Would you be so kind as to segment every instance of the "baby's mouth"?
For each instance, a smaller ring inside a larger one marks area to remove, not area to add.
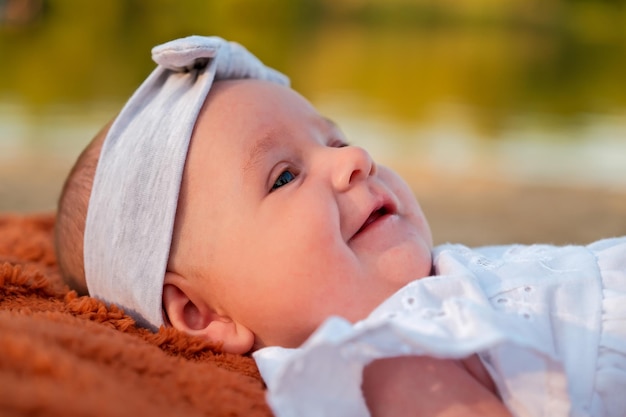
[[[359,234],[370,226],[370,225],[386,215],[391,213],[391,209],[388,205],[383,205],[372,212],[363,224],[356,233],[355,236]]]

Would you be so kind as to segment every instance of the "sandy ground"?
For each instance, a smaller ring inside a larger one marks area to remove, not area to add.
[[[473,245],[540,242],[560,244],[573,243],[587,243],[600,238],[626,234],[626,193],[599,189],[567,188],[523,185],[467,178],[447,177],[410,168],[398,169],[414,189],[430,222],[433,231],[435,243],[458,242]],[[0,212],[42,212],[53,211],[65,176],[73,161],[40,155],[11,160],[3,160],[0,164]]]

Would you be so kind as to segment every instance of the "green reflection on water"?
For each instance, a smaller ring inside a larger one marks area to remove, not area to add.
[[[622,78],[626,71],[626,7],[618,1],[573,1],[541,0],[449,2],[396,0],[392,1],[238,0],[223,1],[117,0],[95,2],[76,0],[0,0],[0,100],[18,102],[35,115],[61,103],[79,108],[87,103],[122,103],[153,68],[148,52],[153,45],[187,34],[216,34],[242,43],[268,63],[291,76],[294,87],[310,98],[346,93],[376,104],[378,110],[398,121],[413,121],[429,118],[434,106],[445,102],[460,103],[471,109],[474,126],[481,137],[496,137],[514,114],[533,114],[545,124],[571,120],[583,114],[616,114],[626,109],[626,89]],[[19,20],[10,12],[17,2],[31,6]]]

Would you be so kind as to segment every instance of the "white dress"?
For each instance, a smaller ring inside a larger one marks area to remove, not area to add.
[[[626,237],[603,240],[587,246],[556,247],[547,245],[486,247],[473,250],[460,245],[444,245],[436,248],[434,255],[435,276],[420,279],[404,287],[382,304],[363,321],[353,324],[337,317],[330,318],[298,349],[272,347],[260,350],[253,355],[268,387],[267,399],[277,417],[336,416],[369,416],[360,388],[363,367],[375,359],[404,355],[427,355],[442,358],[461,358],[477,353],[493,379],[505,404],[515,416],[591,416],[626,417]]]

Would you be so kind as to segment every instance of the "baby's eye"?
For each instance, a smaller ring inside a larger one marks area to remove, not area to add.
[[[295,179],[296,176],[291,171],[287,170],[284,170],[278,177],[275,182],[272,186],[271,191],[273,191],[285,185]]]

